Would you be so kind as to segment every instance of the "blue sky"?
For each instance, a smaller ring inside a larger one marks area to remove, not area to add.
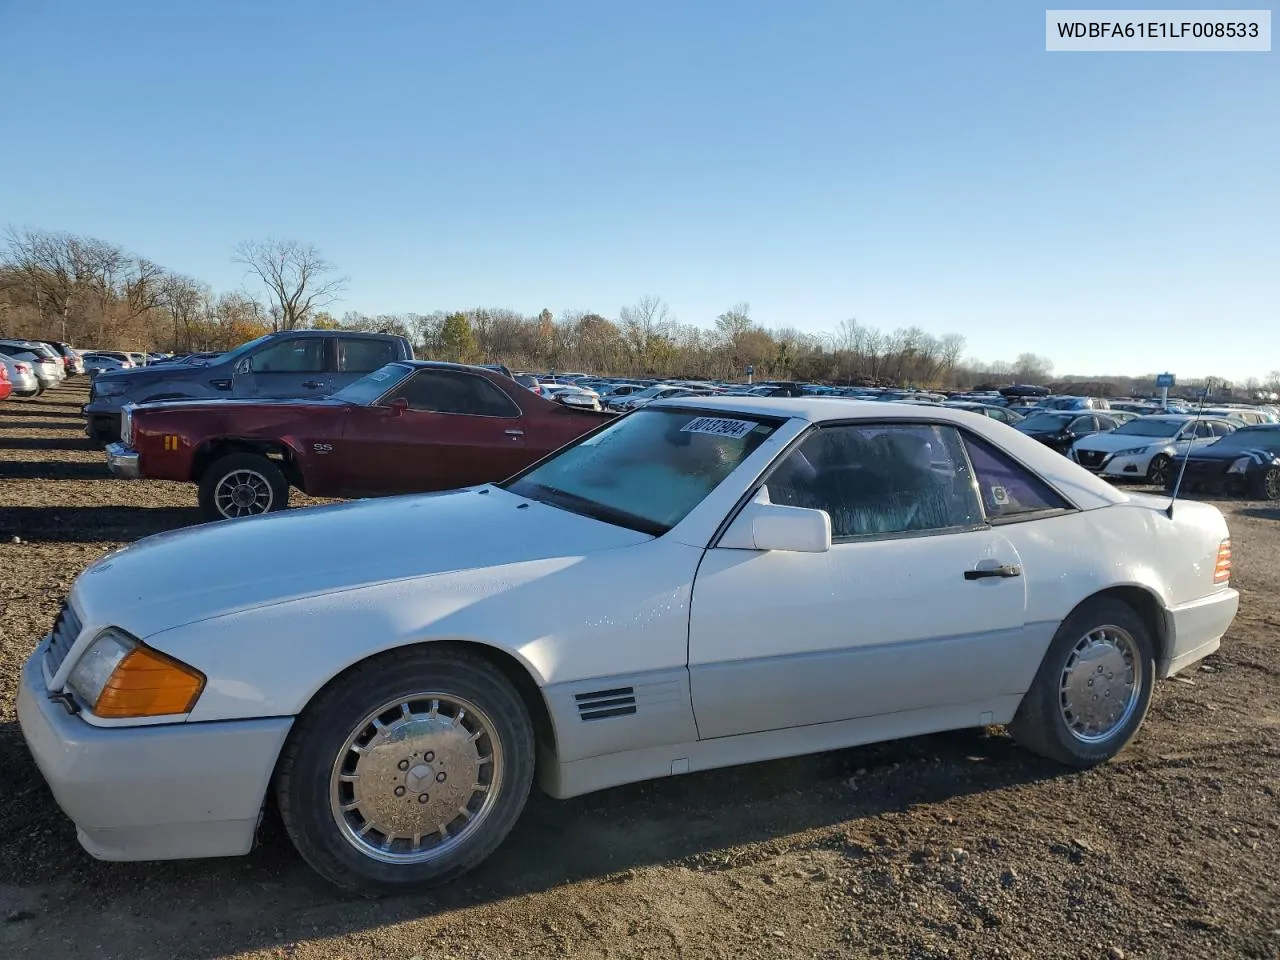
[[[1280,67],[1275,54],[1051,54],[1044,51],[1044,7],[1021,2],[600,2],[486,3],[227,0],[206,4],[0,1],[0,131],[0,223],[68,230],[110,239],[225,290],[244,283],[230,251],[242,239],[286,235],[314,243],[352,279],[339,310],[423,312],[476,305],[593,310],[610,315],[647,292],[664,297],[679,320],[705,324],[735,301],[749,301],[759,322],[821,331],[851,316],[883,328],[910,325],[965,334],[973,357],[1007,360],[1026,350],[1051,356],[1058,372],[1172,372],[1242,378],[1280,368]]]

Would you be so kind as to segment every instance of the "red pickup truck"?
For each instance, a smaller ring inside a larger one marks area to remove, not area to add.
[[[572,408],[539,396],[499,373],[471,365],[399,360],[376,370],[325,399],[226,400],[177,400],[126,407],[122,413],[121,440],[106,447],[112,475],[198,483],[200,508],[209,519],[237,518],[284,509],[291,486],[319,497],[353,497],[442,490],[501,480],[614,417],[609,414]]]

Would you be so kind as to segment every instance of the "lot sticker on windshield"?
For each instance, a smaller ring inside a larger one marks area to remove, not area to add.
[[[756,422],[710,417],[698,417],[691,421],[682,428],[682,432],[703,433],[735,439],[740,439],[748,434],[757,426]]]
[[[385,370],[379,370],[370,374],[371,378],[379,382],[388,378],[392,375],[393,371]]]
[[[992,499],[995,504],[1003,506],[1009,504],[1010,500],[1009,494],[1005,487],[994,484],[991,488]]]

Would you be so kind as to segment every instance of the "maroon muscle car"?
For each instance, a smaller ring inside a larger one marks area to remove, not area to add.
[[[114,476],[197,482],[201,509],[209,519],[240,518],[285,508],[291,485],[314,497],[346,497],[436,491],[501,480],[609,420],[613,415],[571,408],[539,396],[499,373],[473,366],[435,362],[403,361],[390,363],[324,399],[288,400],[174,400],[124,408],[120,441],[107,447],[108,464]]]

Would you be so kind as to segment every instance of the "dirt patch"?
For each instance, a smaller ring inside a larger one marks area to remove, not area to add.
[[[80,569],[102,552],[141,536],[199,521],[191,485],[111,480],[99,452],[82,438],[83,384],[74,383],[37,400],[0,403],[0,956],[8,958],[199,958],[806,957],[1064,957],[1275,958],[1280,955],[1280,658],[1280,515],[1266,504],[1220,503],[1231,521],[1242,610],[1220,653],[1182,679],[1159,685],[1149,719],[1136,743],[1112,764],[1086,773],[1068,772],[1024,752],[997,732],[962,732],[634,785],[560,803],[536,796],[514,834],[493,860],[455,886],[426,895],[374,902],[340,896],[310,874],[272,821],[249,858],[176,863],[105,864],[84,855],[29,757],[13,716],[17,675]]]

